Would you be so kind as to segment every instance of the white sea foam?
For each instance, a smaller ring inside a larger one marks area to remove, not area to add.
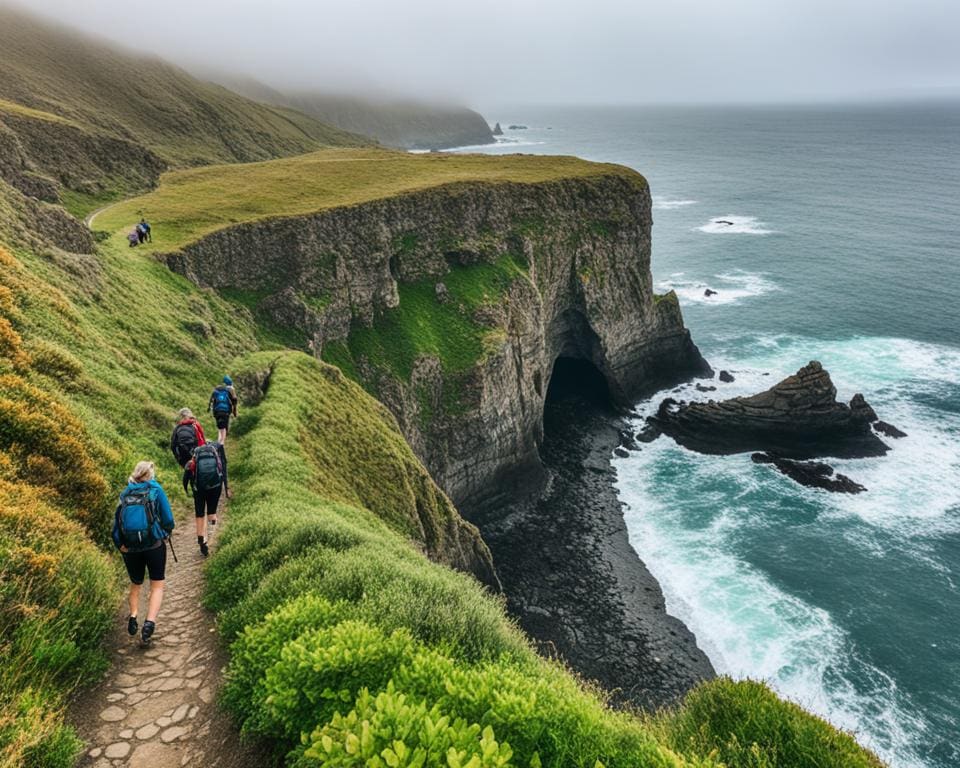
[[[829,342],[785,335],[724,340],[729,349],[710,356],[715,367],[732,370],[737,381],[703,394],[690,384],[674,396],[691,400],[750,394],[767,388],[811,359],[820,359],[831,373],[842,400],[862,391],[883,418],[908,432],[908,438],[888,441],[893,450],[883,458],[832,463],[870,490],[862,495],[829,494],[800,486],[742,456],[701,456],[662,439],[617,462],[618,485],[633,546],[663,586],[668,609],[688,624],[719,671],[738,677],[763,678],[782,694],[852,732],[895,768],[920,768],[926,762],[916,755],[926,727],[894,680],[864,657],[831,614],[800,596],[787,592],[743,555],[742,540],[761,527],[779,524],[766,513],[762,500],[800,498],[815,501],[819,516],[810,525],[835,526],[857,537],[857,548],[867,556],[874,552],[880,566],[891,538],[916,560],[949,576],[949,568],[926,549],[930,535],[960,533],[960,491],[950,479],[960,474],[960,416],[936,407],[937,399],[955,395],[960,384],[960,349],[897,339],[869,337]],[[637,406],[644,416],[655,410],[659,396]],[[904,489],[910,489],[910,504],[904,504]]]
[[[447,148],[440,151],[450,153],[475,152],[487,152],[507,148],[511,149],[544,145],[546,141],[538,141],[521,139],[517,139],[506,137],[497,137],[494,143],[479,144],[473,145],[466,145]],[[425,154],[432,151],[428,149],[407,150],[414,154]]]
[[[659,291],[674,290],[684,302],[718,305],[734,304],[744,299],[780,290],[780,286],[771,280],[766,274],[741,271],[716,274],[712,280],[686,280],[683,272],[671,274],[667,279],[658,282],[657,287]],[[707,289],[715,291],[714,295],[706,296]]]
[[[673,200],[660,197],[654,196],[652,200],[652,208],[655,210],[671,210],[685,207],[697,204],[698,201],[686,199]]]
[[[751,216],[727,215],[712,218],[708,223],[696,228],[699,231],[711,234],[738,234],[761,235],[773,234],[773,230],[767,229],[765,223]]]

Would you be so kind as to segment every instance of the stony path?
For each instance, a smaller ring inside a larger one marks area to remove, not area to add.
[[[265,754],[250,745],[243,745],[228,715],[217,708],[216,697],[226,659],[216,637],[212,614],[201,606],[204,558],[198,552],[191,514],[178,519],[173,541],[180,561],[176,564],[168,552],[165,598],[151,645],[144,649],[126,633],[126,604],[118,616],[110,667],[106,680],[82,697],[72,711],[72,720],[88,747],[78,765],[82,768],[170,768],[185,766],[252,768],[271,764]],[[221,524],[211,529],[213,549],[224,518],[221,513]],[[141,597],[141,624],[146,612],[146,588]]]

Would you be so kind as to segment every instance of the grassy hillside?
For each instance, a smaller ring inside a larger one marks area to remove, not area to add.
[[[200,168],[165,174],[158,189],[115,206],[97,218],[96,228],[116,234],[136,219],[138,210],[146,212],[158,234],[163,233],[147,250],[169,252],[230,225],[273,217],[297,216],[340,206],[347,206],[444,185],[460,183],[535,183],[567,178],[581,178],[615,174],[636,180],[637,184],[646,184],[641,175],[621,166],[591,163],[573,157],[452,155],[416,155],[380,149],[328,149],[297,157],[270,162]]]
[[[244,162],[300,154],[325,146],[355,146],[371,141],[329,126],[294,110],[254,102],[213,84],[201,82],[180,69],[154,57],[146,57],[0,5],[0,135],[6,127],[17,138],[35,172],[49,176],[86,198],[69,200],[80,213],[103,200],[144,187],[163,165],[178,167],[221,162]]]

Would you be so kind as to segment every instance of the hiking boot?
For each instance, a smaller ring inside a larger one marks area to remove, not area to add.
[[[209,555],[209,548],[207,542],[200,543],[200,551],[203,556],[206,557]]]
[[[148,645],[150,642],[155,630],[155,622],[148,620],[146,620],[141,631],[141,639],[143,645]]]
[[[138,622],[137,617],[131,615],[128,619],[127,631],[130,636],[136,636],[138,629]]]

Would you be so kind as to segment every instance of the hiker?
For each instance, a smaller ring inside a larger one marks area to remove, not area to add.
[[[135,228],[127,236],[129,247],[136,247],[140,242],[140,237],[139,230]]]
[[[145,218],[141,218],[138,228],[143,232],[144,240],[148,242],[152,242],[152,234],[151,227]]]
[[[195,449],[191,458],[184,468],[183,479],[184,492],[188,491],[188,483],[192,490],[194,502],[197,539],[201,554],[206,557],[209,553],[207,538],[207,522],[211,527],[217,524],[217,510],[222,491],[225,490],[228,498],[232,495],[229,489],[226,457],[223,445],[217,441],[199,446]]]
[[[203,428],[190,409],[185,407],[178,412],[178,419],[171,436],[170,445],[171,450],[180,467],[184,468],[191,458],[195,449],[206,442]]]
[[[218,430],[218,441],[221,445],[225,444],[231,415],[235,417],[237,413],[237,404],[238,400],[230,375],[225,375],[221,384],[214,388],[209,401],[207,410],[213,412]]]
[[[138,243],[141,244],[146,240],[146,233],[141,224],[137,224],[135,228],[135,232],[137,233]]]
[[[150,588],[147,615],[141,631],[141,641],[148,645],[154,632],[163,597],[166,559],[166,541],[175,526],[171,508],[167,496],[155,478],[155,464],[149,461],[141,461],[135,467],[116,509],[112,537],[123,558],[130,579],[128,635],[137,635],[139,598],[146,571],[150,576]]]

